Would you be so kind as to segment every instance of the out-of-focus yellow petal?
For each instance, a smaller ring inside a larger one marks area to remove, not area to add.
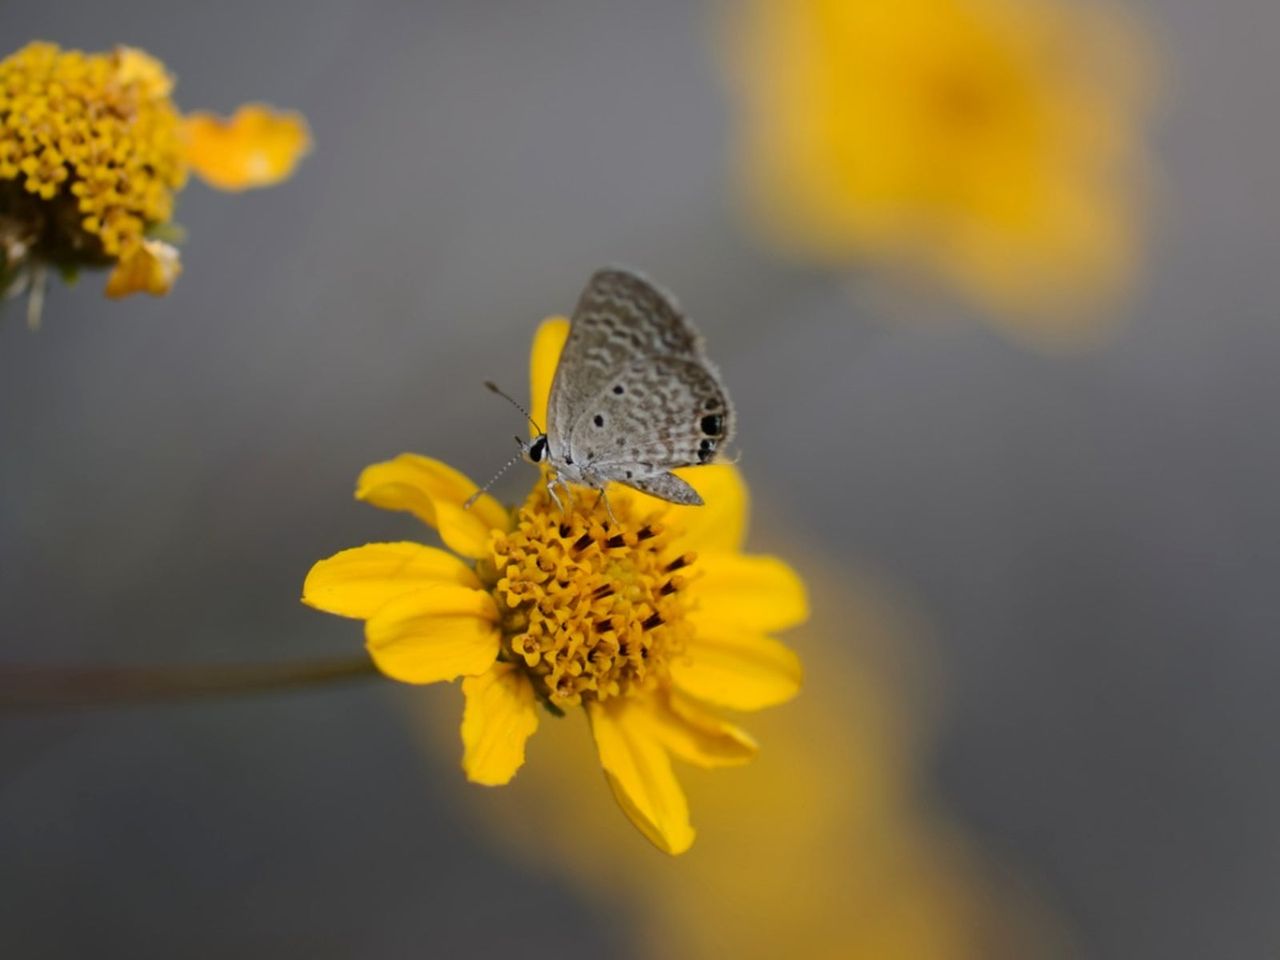
[[[808,601],[804,585],[794,570],[778,558],[719,552],[699,553],[697,567],[702,575],[694,583],[695,606],[690,616],[696,624],[717,624],[760,632],[768,632],[790,628],[806,620],[808,616]]]
[[[687,850],[694,840],[695,832],[690,823],[685,795],[672,770],[667,752],[646,723],[643,708],[628,700],[611,700],[604,703],[593,701],[586,705],[600,761],[616,800],[633,823],[655,846],[669,854],[678,854]]]
[[[672,680],[680,690],[699,700],[736,710],[755,710],[781,703],[792,698],[800,689],[803,673],[799,659],[793,651],[775,639],[759,634],[729,629],[714,633],[709,625],[700,625],[698,633],[688,641],[684,655],[673,660],[671,667]]]
[[[438,460],[407,453],[390,460],[369,466],[361,474],[357,483],[356,498],[386,509],[408,511],[439,531],[445,544],[463,556],[476,559],[486,554],[489,537],[494,529],[509,529],[511,519],[500,503],[492,495],[482,494],[470,508],[464,508],[465,501],[479,488],[468,477]]]
[[[498,663],[485,673],[467,677],[462,684],[465,702],[461,733],[464,749],[462,765],[469,780],[483,785],[496,786],[508,783],[524,763],[526,741],[537,729],[538,717],[533,688],[526,674],[512,664]]]
[[[181,266],[178,250],[169,244],[156,240],[145,240],[133,252],[120,257],[108,278],[105,291],[107,297],[118,299],[140,292],[161,296],[167,294],[181,272]]]
[[[230,119],[203,112],[191,113],[184,118],[183,129],[188,162],[193,170],[210,185],[223,190],[235,191],[272,185],[290,176],[300,159],[311,149],[311,138],[305,118],[299,113],[278,111],[261,104],[245,104]]]
[[[536,332],[530,358],[530,383],[531,387],[530,412],[533,421],[545,429],[547,425],[547,412],[549,395],[559,358],[570,329],[569,321],[562,317],[553,317],[543,321]]]
[[[648,709],[644,722],[649,725],[653,735],[666,749],[684,761],[706,768],[740,765],[751,760],[757,752],[757,744],[744,730],[702,709],[674,692],[653,695],[645,704]]]
[[[305,580],[302,599],[304,603],[330,613],[362,619],[369,619],[386,603],[415,590],[435,584],[454,584],[479,590],[480,584],[473,571],[454,555],[441,550],[410,542],[370,544],[342,551],[315,564]]]
[[[453,584],[435,584],[402,596],[384,605],[366,624],[366,644],[379,670],[391,678],[405,682],[423,684],[483,673],[492,666],[499,652],[500,633],[496,622],[497,612],[489,593]]]

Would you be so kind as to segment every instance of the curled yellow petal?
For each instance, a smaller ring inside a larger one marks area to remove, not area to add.
[[[694,840],[695,832],[690,823],[685,795],[672,770],[667,751],[646,725],[642,707],[628,701],[611,700],[604,703],[593,701],[588,704],[587,710],[600,761],[617,802],[636,827],[659,849],[674,855],[686,851]]]
[[[671,690],[651,697],[647,704],[647,715],[644,719],[656,739],[670,752],[686,762],[706,768],[740,765],[752,759],[758,750],[753,738],[740,728],[700,708]]]
[[[562,350],[570,329],[570,322],[562,317],[553,317],[543,321],[536,332],[530,356],[530,413],[534,422],[545,429],[547,425],[547,413],[550,390]]]
[[[671,676],[678,689],[699,700],[736,710],[755,710],[785,702],[798,692],[802,679],[802,667],[796,654],[780,642],[764,635],[730,630],[718,634],[701,625],[696,635],[688,641],[684,655],[671,662]]]
[[[109,298],[119,299],[141,291],[158,297],[167,294],[181,272],[181,266],[178,250],[170,244],[156,240],[144,240],[134,251],[121,257],[108,277],[105,292]]]
[[[510,522],[507,512],[495,498],[487,494],[481,495],[469,509],[464,506],[469,497],[478,489],[477,485],[463,474],[438,460],[406,453],[392,460],[372,465],[362,472],[357,482],[356,498],[386,509],[407,511],[438,530],[446,545],[463,556],[476,560],[486,554],[490,535],[494,529],[508,529]]]
[[[311,138],[305,118],[299,113],[278,111],[261,104],[246,104],[238,109],[230,119],[203,112],[194,112],[184,117],[183,128],[189,166],[207,183],[222,190],[235,191],[272,185],[289,177],[300,159],[311,149]]]
[[[696,607],[692,614],[695,623],[728,625],[756,632],[768,632],[787,629],[805,621],[808,616],[807,594],[803,583],[791,567],[776,557],[715,552],[699,554],[698,568],[702,575],[694,585]]]
[[[423,684],[479,674],[489,669],[498,655],[500,637],[493,600],[486,592],[452,584],[436,584],[400,597],[384,605],[366,624],[366,645],[378,668],[389,677],[408,683]]]
[[[537,729],[538,717],[533,688],[526,674],[512,664],[498,663],[485,673],[468,677],[461,683],[466,702],[460,731],[464,746],[462,765],[469,780],[483,785],[496,786],[508,783],[525,761],[525,743]]]
[[[478,590],[480,584],[473,571],[454,555],[441,550],[410,542],[370,544],[342,551],[315,564],[308,574],[303,587],[303,603],[334,614],[367,620],[388,602],[413,591],[435,584],[454,584]]]

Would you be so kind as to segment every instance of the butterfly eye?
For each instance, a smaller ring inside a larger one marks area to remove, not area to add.
[[[545,436],[540,436],[531,443],[528,453],[530,460],[535,463],[540,463],[546,454],[547,440]]]

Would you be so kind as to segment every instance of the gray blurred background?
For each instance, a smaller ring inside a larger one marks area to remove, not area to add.
[[[349,544],[414,535],[409,523],[350,501],[360,467],[410,449],[484,477],[506,457],[519,419],[479,386],[488,377],[524,393],[529,338],[540,317],[569,309],[590,270],[609,261],[639,266],[676,292],[703,329],[740,407],[742,465],[773,532],[894,583],[928,624],[940,724],[924,762],[933,801],[1044,896],[1088,958],[1265,957],[1280,951],[1280,810],[1277,489],[1277,175],[1280,153],[1274,106],[1280,13],[1272,0],[1154,0],[1142,7],[1166,44],[1171,81],[1156,139],[1166,207],[1132,317],[1107,349],[1051,357],[1007,341],[958,310],[943,323],[889,324],[857,284],[780,263],[743,232],[726,177],[731,112],[711,51],[709,10],[690,3],[309,2],[188,4],[151,0],[3,0],[0,27],[7,51],[35,37],[95,50],[123,41],[159,55],[177,74],[180,106],[225,111],[253,99],[304,111],[317,147],[288,184],[233,197],[193,184],[180,197],[186,271],[168,299],[104,302],[97,277],[49,296],[43,331],[32,337],[12,306],[0,313],[0,660],[47,663],[158,663],[300,658],[358,651],[359,625],[312,613],[295,601],[310,563]],[[13,957],[434,956],[630,956],[635,946],[624,917],[551,871],[509,857],[470,816],[455,756],[425,754],[387,683],[201,704],[5,716],[0,723],[0,952]],[[500,487],[513,497],[531,480],[522,473]]]

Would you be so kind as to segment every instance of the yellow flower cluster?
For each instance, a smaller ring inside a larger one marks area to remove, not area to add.
[[[183,185],[186,175],[180,116],[169,98],[172,82],[161,63],[139,50],[123,47],[105,55],[62,50],[49,43],[34,43],[0,62],[0,179],[17,181],[26,192],[51,201],[65,190],[74,200],[74,213],[68,217],[101,245],[99,253],[110,259],[123,259],[139,251],[149,225],[168,222],[173,210],[173,193]],[[73,254],[88,246],[89,237],[66,237]]]
[[[112,298],[143,292],[165,295],[182,269],[177,250],[160,237],[175,232],[171,222],[176,194],[192,170],[217,189],[238,190],[271,185],[289,176],[311,144],[306,121],[297,113],[281,113],[259,104],[241,107],[229,121],[205,112],[183,116],[172,101],[173,80],[161,62],[139,50],[122,46],[108,53],[85,53],[38,41],[0,61],[0,293],[29,289],[28,322],[38,323],[46,266],[70,276],[85,267],[112,267],[105,291]]]

